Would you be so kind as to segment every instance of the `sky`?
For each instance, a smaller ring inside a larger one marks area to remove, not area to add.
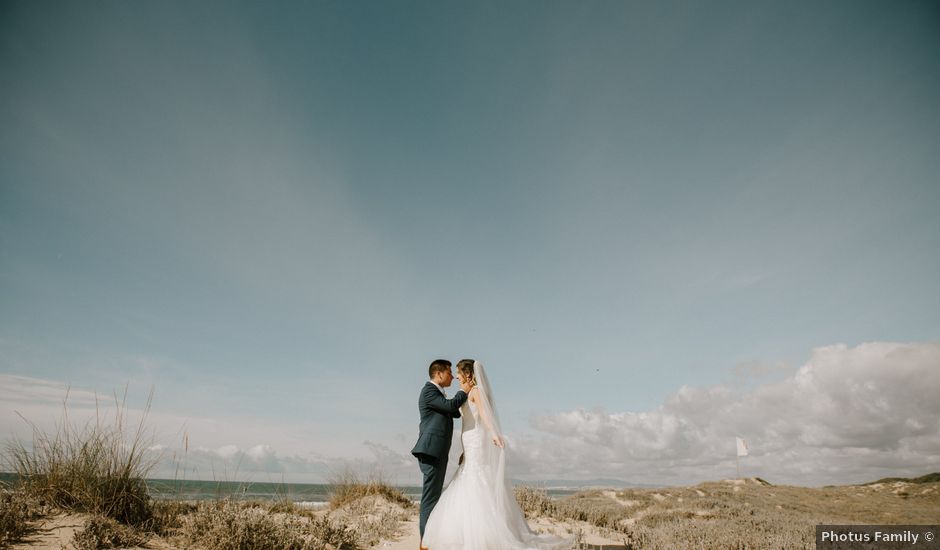
[[[93,4],[2,1],[0,5],[0,438],[30,438],[30,425],[54,427],[66,402],[73,419],[113,413],[114,396],[126,392],[129,414],[140,415],[153,388],[148,420],[161,476],[320,482],[340,467],[377,469],[396,483],[417,483],[421,474],[409,452],[417,436],[417,397],[433,358],[476,358],[486,365],[510,448],[510,473],[531,480],[615,478],[633,483],[684,484],[735,476],[735,435],[751,446],[741,472],[796,486],[847,483],[940,471],[940,337],[940,7],[927,1],[737,2],[101,2]]]

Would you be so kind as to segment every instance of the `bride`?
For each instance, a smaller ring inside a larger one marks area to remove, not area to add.
[[[505,471],[505,443],[501,433],[492,393],[483,365],[476,361],[465,359],[457,363],[457,375],[461,382],[472,387],[467,400],[461,407],[462,428],[461,437],[463,452],[455,475],[441,496],[427,521],[422,546],[432,550],[553,550],[571,547],[573,541],[549,535],[540,535],[531,531],[517,502]]]

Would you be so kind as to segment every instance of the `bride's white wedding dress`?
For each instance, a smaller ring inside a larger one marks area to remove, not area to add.
[[[522,512],[514,497],[512,487],[505,475],[504,451],[493,444],[490,431],[499,432],[496,416],[486,417],[492,409],[484,394],[478,393],[478,401],[484,404],[482,408],[468,400],[461,408],[462,429],[461,436],[464,459],[434,508],[426,525],[422,545],[432,550],[550,550],[571,548],[573,541],[549,535],[538,535],[530,530]]]

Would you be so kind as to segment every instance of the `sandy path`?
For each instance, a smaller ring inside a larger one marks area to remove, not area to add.
[[[531,529],[549,532],[562,536],[573,536],[579,528],[583,531],[585,544],[593,545],[595,549],[613,550],[624,548],[621,542],[602,536],[597,528],[584,522],[561,522],[544,518],[540,518],[536,520],[528,520]],[[416,513],[407,521],[402,523],[401,530],[403,535],[395,540],[382,541],[374,547],[384,550],[418,550],[419,546],[418,525],[418,517]]]
[[[76,514],[65,514],[47,517],[34,522],[35,530],[18,543],[10,545],[9,550],[73,550],[72,539],[75,533],[83,528],[88,516]],[[148,541],[145,548],[141,547],[130,548],[126,550],[183,550],[183,549],[170,545],[161,539],[155,538]]]
[[[21,542],[10,546],[10,550],[43,549],[58,550],[64,546],[68,547],[74,533],[82,528],[85,520],[85,516],[71,514],[48,517],[35,522],[35,531],[26,536]]]

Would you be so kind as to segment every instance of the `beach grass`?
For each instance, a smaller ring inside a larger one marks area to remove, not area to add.
[[[150,537],[146,534],[132,527],[120,523],[109,517],[98,515],[94,515],[87,519],[82,529],[76,532],[71,541],[77,550],[92,550],[135,547],[146,543]]]
[[[256,550],[352,550],[360,547],[359,539],[355,531],[340,522],[300,510],[293,510],[289,512],[278,511],[277,507],[257,503],[222,500],[214,502],[199,503],[194,510],[179,517],[180,526],[170,540],[179,541],[185,547],[197,546],[206,550],[236,550],[248,548]]]
[[[32,521],[42,517],[44,511],[39,502],[22,492],[11,489],[7,487],[0,486],[0,548],[4,548],[10,544],[19,540],[32,531]]]
[[[362,545],[369,546],[376,544],[381,540],[392,538],[400,534],[400,525],[412,515],[416,508],[411,500],[398,488],[387,482],[379,472],[374,472],[364,479],[351,469],[347,468],[330,476],[330,515],[345,521],[354,528]]]
[[[370,496],[379,496],[406,509],[413,508],[413,502],[398,488],[386,481],[381,473],[373,472],[368,478],[364,479],[351,468],[347,468],[330,476],[328,483],[330,487],[330,507],[335,510],[351,502]]]
[[[529,487],[516,488],[517,499],[529,518],[545,517],[560,521],[580,521],[599,527],[609,538],[622,541],[623,547],[647,550],[749,548],[810,549],[815,546],[815,525],[820,524],[931,524],[940,516],[940,484],[935,473],[915,479],[895,478],[871,484],[815,488],[773,485],[759,478],[707,482],[695,486],[652,489],[590,490],[556,500],[549,499],[543,490]]]
[[[350,550],[361,547],[364,539],[373,540],[396,529],[404,509],[414,507],[401,491],[375,477],[363,482],[348,474],[333,487],[334,515],[317,514],[285,500],[270,502],[235,501],[227,499],[196,503],[179,500],[153,500],[145,480],[159,459],[146,452],[151,439],[145,422],[153,394],[152,390],[139,423],[129,426],[125,392],[122,398],[115,397],[114,415],[105,417],[97,406],[94,420],[79,424],[70,423],[66,395],[61,422],[49,433],[27,419],[23,419],[33,429],[30,443],[14,440],[7,442],[3,455],[4,469],[15,474],[15,483],[0,492],[0,548],[23,538],[37,518],[58,513],[74,513],[85,517],[83,528],[76,532],[71,542],[79,550],[141,545],[155,535],[178,543],[183,547],[200,547],[206,550],[251,549],[326,550]],[[383,507],[378,501],[390,503]]]
[[[146,413],[138,424],[129,427],[125,400],[115,397],[116,414],[77,426],[70,424],[64,409],[62,422],[49,434],[34,426],[30,445],[15,441],[6,444],[5,466],[17,474],[13,485],[0,488],[0,549],[27,536],[38,518],[62,511],[82,515],[85,526],[74,534],[72,545],[79,550],[144,544],[155,536],[176,547],[209,550],[266,549],[311,550],[354,550],[398,537],[403,523],[414,517],[417,509],[409,498],[377,473],[364,478],[349,468],[331,477],[329,508],[313,511],[286,499],[264,502],[218,498],[212,501],[153,500],[144,481],[155,464],[147,451]],[[706,482],[695,486],[652,489],[592,490],[553,500],[543,488],[517,487],[514,493],[529,519],[542,518],[571,525],[579,532],[586,524],[601,530],[606,538],[621,541],[624,548],[649,550],[670,549],[776,548],[792,550],[813,548],[815,524],[900,524],[935,523],[940,514],[940,474],[929,474],[916,479],[888,478],[867,484],[816,488],[776,486],[758,478]]]
[[[114,417],[108,420],[97,414],[94,420],[78,426],[69,423],[67,409],[63,407],[63,419],[52,433],[45,432],[29,421],[33,434],[30,446],[16,439],[7,444],[4,458],[8,469],[16,473],[19,480],[16,491],[63,510],[104,516],[128,525],[140,526],[150,520],[152,515],[151,500],[144,480],[155,465],[155,459],[146,454],[147,432],[145,423],[152,392],[141,420],[133,430],[127,428],[126,390],[122,399],[115,396]]]

